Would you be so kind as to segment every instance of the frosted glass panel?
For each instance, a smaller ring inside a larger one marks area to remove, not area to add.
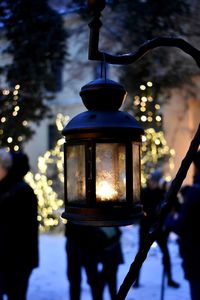
[[[133,160],[133,195],[134,201],[139,201],[140,199],[140,180],[141,182],[140,173],[140,145],[135,143],[132,144]]]
[[[98,143],[96,146],[96,196],[97,202],[104,201],[125,201],[126,197],[126,189],[125,154],[125,145],[116,143]]]
[[[80,202],[84,202],[86,197],[85,196],[85,146],[83,145],[74,145],[72,146],[67,146],[67,154],[66,152],[67,160],[67,198],[69,202],[76,202],[74,203]]]

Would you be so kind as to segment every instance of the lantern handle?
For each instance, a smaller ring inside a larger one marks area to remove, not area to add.
[[[161,46],[170,47],[175,47],[180,49],[184,52],[191,56],[195,61],[198,67],[200,67],[200,51],[182,38],[162,37],[158,37],[147,41],[143,44],[134,52],[119,55],[115,55],[99,51],[99,38],[100,30],[102,23],[100,19],[101,15],[101,11],[105,8],[105,0],[88,0],[88,6],[93,14],[93,18],[88,25],[90,29],[89,43],[88,52],[88,59],[91,60],[102,61],[106,60],[107,63],[112,64],[124,65],[133,63],[141,58],[151,50]]]

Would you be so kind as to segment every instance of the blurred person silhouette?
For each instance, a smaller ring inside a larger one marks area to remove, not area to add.
[[[100,230],[102,231],[103,235],[102,239],[104,239],[102,245],[103,243],[103,247],[99,255],[99,260],[102,265],[101,276],[102,292],[102,296],[105,287],[108,286],[108,288],[111,300],[114,300],[116,296],[117,292],[117,274],[119,265],[124,263],[124,261],[121,244],[121,231],[119,227],[101,227]]]
[[[3,300],[3,294],[7,295],[7,300],[25,300],[28,287],[29,280],[32,270],[38,266],[38,233],[37,210],[37,199],[31,187],[24,181],[24,177],[29,170],[29,164],[27,155],[21,152],[7,152],[5,148],[1,148],[0,153],[0,229],[0,300]]]
[[[183,199],[181,207],[178,212],[171,213],[168,218],[168,224],[169,228],[175,232],[179,237],[179,243],[180,255],[182,258],[182,265],[185,277],[185,279],[189,282],[191,298],[193,300],[199,300],[200,298],[200,237],[199,239],[200,221],[199,215],[200,209],[200,149],[196,154],[193,161],[194,169],[193,185],[186,185],[182,187],[180,193]]]
[[[141,189],[141,202],[143,206],[144,213],[144,217],[140,220],[139,235],[139,249],[142,249],[144,240],[145,240],[152,225],[156,222],[161,205],[165,195],[166,189],[166,183],[162,177],[162,171],[158,169],[151,173],[148,178],[146,187]],[[166,273],[168,286],[175,288],[177,288],[181,285],[172,279],[172,272],[170,255],[168,247],[168,241],[169,231],[164,226],[157,240],[156,241],[161,251],[163,256],[163,260],[164,272]],[[134,287],[139,287],[140,283],[139,284],[140,273],[138,273],[138,276],[133,286]]]
[[[123,262],[123,258],[121,249],[120,238],[121,233],[118,228],[112,227],[107,228],[72,224],[69,221],[66,225],[66,234],[67,272],[70,288],[69,287],[70,296],[70,300],[79,300],[81,297],[81,291],[82,269],[85,270],[87,277],[87,281],[91,289],[92,297],[93,300],[102,300],[104,288],[107,284],[112,300],[116,296],[117,290],[117,269],[119,264]]]
[[[68,222],[66,225],[66,229],[65,234],[67,239],[66,240],[67,266],[67,274],[69,285],[70,300],[80,300],[81,296],[82,269],[84,268],[87,276],[87,281],[91,289],[92,297],[93,300],[102,300],[102,286],[100,282],[100,278],[98,270],[98,257],[100,238],[101,236],[98,227],[79,225]]]

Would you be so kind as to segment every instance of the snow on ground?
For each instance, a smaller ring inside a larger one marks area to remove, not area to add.
[[[40,237],[40,267],[34,270],[31,276],[28,292],[28,300],[69,300],[68,287],[69,287],[66,275],[66,266],[65,239],[62,235],[42,234]],[[169,246],[172,263],[172,270],[174,279],[180,283],[181,283],[181,287],[176,290],[165,285],[163,298],[161,298],[161,292],[162,272],[163,268],[162,261],[162,255],[158,246],[155,243],[151,248],[141,270],[141,287],[136,289],[131,288],[125,300],[186,300],[190,300],[188,285],[187,281],[184,278],[181,264],[181,260],[178,253],[178,246],[174,235],[170,235]],[[122,227],[122,244],[125,263],[119,267],[118,276],[118,285],[120,286],[128,271],[137,251],[138,239],[138,226],[130,226]],[[83,270],[82,291],[81,300],[92,300],[89,287],[87,283],[85,274]],[[104,300],[110,300],[110,298],[107,290],[105,289]]]

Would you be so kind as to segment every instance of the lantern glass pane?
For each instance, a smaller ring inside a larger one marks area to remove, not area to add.
[[[67,173],[67,196],[68,202],[73,203],[84,203],[86,199],[85,186],[85,146],[83,145],[75,145],[71,146],[67,146],[67,151],[66,155],[67,159],[67,165],[66,169]]]
[[[140,201],[140,182],[141,180],[140,175],[141,177],[140,170],[140,147],[139,143],[134,143],[132,144],[133,164],[133,198],[135,202]]]
[[[126,174],[125,145],[118,143],[98,143],[96,146],[96,198],[97,202],[106,201],[110,201],[108,202],[114,201],[121,202],[125,201],[126,197]]]

